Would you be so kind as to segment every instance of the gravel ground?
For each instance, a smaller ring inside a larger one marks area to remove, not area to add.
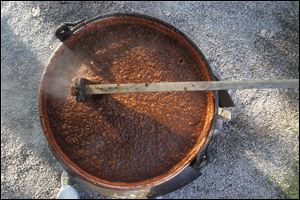
[[[57,26],[64,21],[71,21],[102,14],[118,12],[136,12],[156,17],[170,23],[188,35],[202,50],[211,65],[219,74],[222,79],[229,80],[246,79],[299,78],[299,3],[287,2],[5,2],[1,1],[1,198],[54,198],[59,189],[61,168],[56,162],[48,148],[40,126],[37,107],[37,91],[42,72],[51,54],[59,43],[53,34]],[[285,90],[281,89],[267,90],[254,90],[230,91],[236,106],[231,109],[233,116],[232,120],[224,125],[224,130],[213,140],[212,162],[206,167],[202,176],[188,186],[162,197],[167,198],[274,198],[299,196],[299,186],[296,182],[299,178],[299,90]],[[94,193],[80,185],[75,185],[83,198],[102,198],[102,196]]]

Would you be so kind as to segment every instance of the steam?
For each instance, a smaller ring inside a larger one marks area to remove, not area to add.
[[[63,49],[60,54],[57,54],[55,58],[48,66],[47,72],[44,77],[46,82],[45,87],[43,93],[47,95],[48,98],[52,98],[56,99],[63,98],[67,98],[67,96],[71,94],[71,87],[73,84],[74,80],[72,80],[78,70],[84,61],[82,60],[83,56],[78,53],[78,51],[75,51],[64,45],[59,49]]]

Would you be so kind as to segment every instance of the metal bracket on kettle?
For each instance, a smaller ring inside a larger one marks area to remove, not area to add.
[[[86,20],[84,19],[81,20],[73,22],[65,22],[61,25],[58,28],[55,33],[55,35],[61,42],[65,41],[68,37],[72,35],[74,31],[75,31],[79,28],[83,26],[86,23],[82,23]],[[72,29],[70,28],[73,27]]]
[[[214,133],[220,131],[221,127],[218,127],[217,122],[219,120],[225,121],[227,122],[231,120],[231,112],[223,107],[233,107],[235,106],[233,101],[227,90],[219,90],[215,92],[217,100],[216,103],[219,105],[215,107],[216,110],[215,117],[210,133],[209,133],[205,143],[202,148],[203,150],[201,151],[197,154],[195,159],[191,162],[190,166],[195,170],[199,171],[208,163],[209,148],[214,135],[216,134]],[[212,72],[213,78],[217,81],[221,79]]]

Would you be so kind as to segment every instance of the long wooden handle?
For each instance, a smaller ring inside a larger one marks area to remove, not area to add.
[[[284,80],[249,80],[227,81],[206,81],[184,82],[170,82],[148,83],[140,83],[118,84],[106,84],[84,85],[83,87],[85,94],[103,94],[120,93],[143,92],[159,92],[182,91],[194,91],[217,90],[242,89],[251,89],[256,88],[260,89],[267,88],[299,88],[299,79],[286,79]]]

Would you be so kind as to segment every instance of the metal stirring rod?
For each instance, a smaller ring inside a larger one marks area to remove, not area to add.
[[[299,88],[299,79],[268,80],[239,80],[229,81],[231,80],[223,81],[204,81],[182,82],[169,82],[147,83],[139,83],[117,84],[85,84],[85,79],[81,78],[76,81],[75,86],[75,91],[78,101],[84,100],[86,96],[90,95],[103,94],[123,93],[152,92],[193,91],[219,90],[242,89],[248,89],[283,88]]]

